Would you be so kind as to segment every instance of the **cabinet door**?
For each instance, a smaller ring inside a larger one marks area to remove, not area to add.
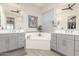
[[[78,56],[79,56],[79,35],[76,35],[75,38],[75,55]]]
[[[74,55],[74,40],[64,39],[62,43],[63,43],[63,52],[65,55],[72,56]]]
[[[79,56],[79,40],[75,40],[75,55],[78,56]]]
[[[0,37],[0,52],[3,52],[8,51],[8,38],[6,37]]]
[[[56,50],[56,42],[52,40],[50,42],[50,48]]]
[[[50,44],[50,48],[56,50],[56,34],[52,34]]]
[[[18,48],[20,48],[24,47],[25,42],[24,41],[25,38],[23,37],[18,37]]]
[[[69,40],[67,36],[60,36],[62,37],[57,37],[57,50],[61,53],[65,55],[70,55],[68,56],[74,55],[74,40],[69,38]]]
[[[17,37],[10,37],[9,40],[9,50],[17,49],[18,42]]]
[[[24,39],[25,41],[25,34],[23,33],[19,33],[17,34],[18,44],[18,48],[20,48],[24,47],[25,43]]]
[[[63,53],[63,39],[61,37],[57,37],[57,51],[61,53]]]

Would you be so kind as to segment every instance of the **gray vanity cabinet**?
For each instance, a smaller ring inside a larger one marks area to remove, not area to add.
[[[74,36],[72,35],[60,34],[58,34],[57,37],[57,50],[61,53],[65,55],[72,56],[74,55]]]
[[[56,40],[56,35],[57,34],[53,33],[51,35],[50,47],[52,49],[56,50],[56,42],[57,38]]]
[[[18,48],[20,48],[24,47],[24,41],[25,37],[24,36],[20,36],[19,38],[18,36]]]
[[[25,36],[24,33],[18,33],[14,34],[11,34],[9,38],[9,50],[17,49],[20,48],[24,47],[24,40]]]
[[[61,35],[62,34],[57,34],[57,51],[61,53],[63,53],[63,44],[62,46],[63,43],[63,39]]]
[[[11,38],[10,36],[9,43],[9,50],[17,49],[18,42],[17,37],[12,36]]]
[[[6,34],[2,33],[4,34],[0,34],[0,53],[3,52],[4,52],[16,49],[24,47],[24,43],[25,35],[24,33],[7,33],[9,34],[5,33]]]
[[[3,52],[7,51],[8,49],[8,38],[6,38],[6,35],[0,34],[0,53]]]
[[[64,44],[63,48],[64,52],[65,55],[72,56],[74,55],[74,41],[72,40],[67,40],[65,39],[63,43]]]
[[[75,38],[75,55],[78,56],[79,56],[79,35],[76,35]]]

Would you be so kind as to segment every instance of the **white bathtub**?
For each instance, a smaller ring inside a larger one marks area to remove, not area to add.
[[[35,49],[41,49],[46,50],[50,50],[50,43],[51,37],[51,33],[41,32],[41,34],[40,32],[41,36],[39,36],[39,32],[34,32],[30,33],[26,33],[26,48]]]
[[[34,39],[33,40],[35,39],[36,40],[50,40],[51,38],[51,34],[50,33],[40,32],[42,33],[36,32],[37,33],[34,32],[32,33],[26,33],[26,39],[28,35],[29,37],[30,35],[30,40]],[[41,34],[41,36],[38,35]]]

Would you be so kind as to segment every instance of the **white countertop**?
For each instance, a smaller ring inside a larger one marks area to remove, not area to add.
[[[10,31],[4,30],[0,30],[0,34],[4,34],[11,33],[24,33],[24,31],[20,30],[22,31],[16,30]]]
[[[73,35],[79,35],[79,32],[77,31],[69,32],[61,31],[59,32],[51,32],[53,33],[62,34]]]
[[[51,34],[52,33],[63,34],[74,35],[79,35],[79,32],[78,31],[68,32],[60,30],[59,31],[51,32],[40,32],[43,33],[47,33]],[[29,33],[30,35],[30,33],[34,34],[35,33],[40,33],[36,31],[30,31],[25,33]]]

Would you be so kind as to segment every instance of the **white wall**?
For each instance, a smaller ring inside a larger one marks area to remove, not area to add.
[[[73,11],[69,10],[65,10],[63,11],[61,10],[62,8],[57,9],[56,12],[56,17],[57,15],[56,19],[57,17],[57,21],[61,22],[60,23],[58,27],[58,29],[61,29],[63,26],[64,30],[67,30],[67,21],[69,16],[74,16],[74,14],[77,18],[76,19],[76,23],[77,27],[76,25],[77,28],[75,29],[79,30],[79,5],[77,5],[73,7],[74,10]]]
[[[67,20],[68,16],[71,16],[76,15],[77,19],[76,17],[76,22],[77,28],[75,29],[79,30],[79,4],[76,4],[73,8],[74,10],[73,11],[69,10],[62,11],[61,9],[65,8],[66,6],[67,8],[67,4],[58,4],[58,6],[54,5],[55,4],[50,4],[50,5],[45,7],[45,9],[44,7],[42,12],[44,12],[52,9],[53,7],[54,9],[54,15],[55,19],[54,17],[55,20],[60,22],[59,26],[57,26],[57,29],[61,29],[63,26],[64,30],[68,30],[67,27]]]
[[[41,8],[36,7],[28,4],[24,5],[26,4],[22,4],[21,7],[23,15],[23,17],[22,15],[20,19],[19,17],[15,15],[16,19],[16,23],[15,26],[16,24],[16,29],[20,29],[18,28],[20,27],[26,31],[36,31],[36,28],[29,28],[28,25],[28,15],[38,16],[38,24],[41,24],[43,19],[41,19],[42,13],[44,13],[52,9],[54,9],[54,19],[55,21],[59,21],[60,23],[57,29],[61,29],[63,26],[64,30],[67,30],[67,17],[72,15],[76,15],[77,17],[77,21],[76,19],[77,25],[77,30],[79,30],[79,25],[78,27],[79,23],[79,19],[78,21],[79,17],[79,4],[76,4],[76,6],[72,8],[75,10],[71,11],[70,10],[64,11],[60,10],[65,7],[67,7],[67,4],[56,4],[58,5],[54,4],[50,4],[41,9]],[[6,23],[3,19],[2,21],[2,26],[5,26],[6,24]],[[5,15],[3,16],[2,17],[2,18],[6,16]],[[6,6],[5,11],[7,8]],[[4,11],[3,9],[2,13],[3,11]],[[12,15],[11,13],[10,15]],[[4,14],[5,13],[3,13],[3,14]],[[21,20],[21,18],[22,18],[22,19]],[[3,23],[3,21],[4,21],[4,22]],[[20,25],[20,26],[19,27],[19,25]]]
[[[36,31],[38,29],[34,28],[29,28],[28,25],[28,15],[38,16],[38,25],[42,23],[41,22],[40,15],[41,17],[40,9],[30,5],[24,5],[24,9],[23,7],[24,10],[23,21],[24,26],[23,26],[26,31]]]
[[[36,28],[30,28],[28,27],[28,15],[38,16],[38,25],[41,24],[41,21],[40,21],[40,15],[41,15],[40,9],[36,7],[34,7],[34,6],[27,4],[25,5],[25,4],[23,4],[20,6],[21,8],[20,9],[22,10],[22,16],[20,16],[18,14],[10,12],[10,10],[16,10],[17,7],[14,6],[14,7],[12,7],[10,5],[9,6],[6,4],[1,5],[3,6],[4,9],[4,13],[6,16],[4,17],[10,16],[15,18],[15,29],[19,29],[21,27],[22,29],[26,31],[36,31],[37,29]],[[5,24],[4,24],[6,28],[6,19],[2,23],[4,22]],[[15,7],[15,8],[14,7]]]
[[[6,27],[5,28],[6,24],[5,19],[6,21],[4,10],[2,6],[0,6],[0,12],[1,20],[0,18],[1,28],[5,29]]]

